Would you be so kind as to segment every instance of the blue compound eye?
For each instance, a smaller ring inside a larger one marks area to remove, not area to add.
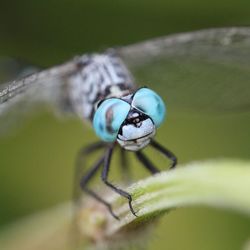
[[[96,133],[102,140],[109,142],[115,141],[119,130],[122,123],[123,123],[127,116],[130,109],[130,105],[126,102],[120,99],[116,98],[112,98],[104,101],[103,101],[97,109],[94,116],[93,122],[93,126]]]
[[[139,110],[149,116],[153,121],[156,127],[160,126],[160,125],[163,121],[165,117],[166,112],[166,108],[164,103],[160,96],[158,94],[151,90],[147,88],[140,88],[135,94],[133,98],[132,105],[135,108]]]

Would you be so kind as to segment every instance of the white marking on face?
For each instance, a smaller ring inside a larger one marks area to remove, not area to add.
[[[153,132],[155,128],[155,127],[151,119],[149,118],[145,120],[140,122],[140,124],[133,124],[123,125],[122,128],[122,139],[125,140],[133,140],[144,136]],[[118,136],[120,139],[120,134]],[[136,126],[139,125],[141,126]]]
[[[155,134],[155,127],[151,119],[147,119],[141,122],[141,126],[137,128],[136,124],[132,124],[124,125],[122,128],[122,134],[118,133],[117,139],[118,143],[126,150],[135,151],[139,150],[143,148],[149,144],[151,139]]]
[[[118,143],[125,149],[131,151],[137,151],[143,148],[149,144],[151,140],[151,137],[153,137],[153,135],[151,136],[150,134],[150,136],[146,138],[146,137],[140,139],[140,141],[136,140],[138,141],[124,141],[117,139]]]

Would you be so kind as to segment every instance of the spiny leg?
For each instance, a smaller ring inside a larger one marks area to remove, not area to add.
[[[76,203],[80,195],[79,185],[81,176],[82,176],[82,170],[84,165],[83,162],[90,154],[100,149],[105,148],[103,147],[107,144],[101,141],[99,141],[94,143],[93,143],[86,147],[81,148],[78,153],[76,159],[75,167],[74,184],[75,184],[73,192],[73,197]]]
[[[152,140],[150,144],[153,147],[157,150],[161,152],[164,155],[169,158],[172,162],[170,169],[176,168],[175,167],[177,163],[177,158],[171,151],[164,147],[154,140]]]
[[[105,205],[108,209],[111,214],[115,219],[119,220],[119,217],[115,215],[110,204],[107,202],[94,192],[88,188],[87,187],[88,182],[89,182],[94,175],[104,162],[105,158],[105,153],[91,168],[82,178],[80,184],[80,185],[82,189],[83,190],[98,201]]]
[[[118,188],[108,181],[108,175],[110,167],[111,158],[114,146],[113,144],[111,147],[110,146],[104,160],[104,165],[102,173],[102,179],[104,183],[108,186],[114,191],[124,197],[128,199],[130,210],[134,216],[137,216],[133,208],[132,203],[132,197],[130,194],[123,190],[119,188]]]
[[[156,173],[160,172],[154,165],[141,151],[138,151],[135,153],[138,159],[152,174],[156,174]]]

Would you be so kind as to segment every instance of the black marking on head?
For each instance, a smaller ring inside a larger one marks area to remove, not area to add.
[[[124,120],[124,124],[135,124],[143,121],[149,118],[150,117],[136,109],[132,108],[129,112],[127,116],[125,122]]]
[[[97,108],[107,99],[101,99],[103,100],[98,101],[96,106]]]
[[[132,108],[129,112],[126,118],[123,123],[122,123],[118,132],[118,134],[123,135],[122,127],[128,125],[133,125],[137,128],[140,128],[144,120],[151,119],[150,117],[136,109]],[[137,116],[134,115],[137,114]]]

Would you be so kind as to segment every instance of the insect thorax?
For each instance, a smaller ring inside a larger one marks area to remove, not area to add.
[[[86,55],[81,58],[79,71],[75,74],[69,78],[69,93],[70,101],[75,112],[82,118],[92,121],[93,115],[95,111],[97,103],[101,100],[110,97],[120,97],[129,94],[134,88],[134,82],[132,77],[128,70],[124,64],[121,59],[112,53],[108,53],[104,54],[96,54]]]

